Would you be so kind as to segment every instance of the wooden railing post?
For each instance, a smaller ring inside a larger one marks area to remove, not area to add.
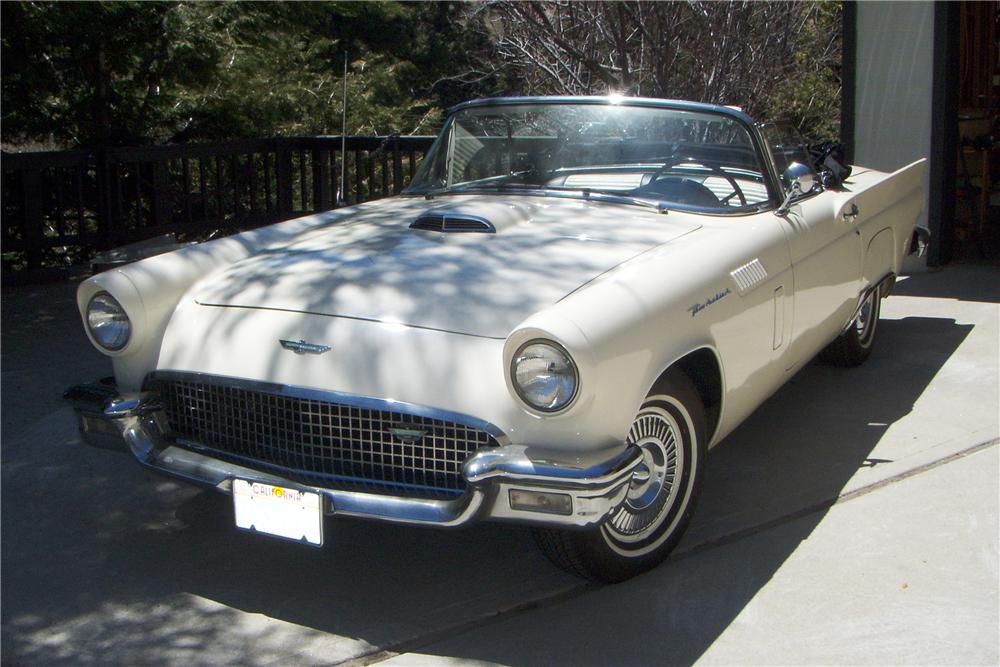
[[[106,149],[102,148],[97,151],[95,162],[95,172],[97,193],[97,235],[98,239],[97,248],[101,250],[106,249],[110,246],[111,231],[114,226],[113,217],[114,206],[112,197],[117,188],[114,182],[109,157]]]
[[[375,151],[369,150],[367,153],[366,165],[367,163],[367,197],[366,201],[377,199],[376,193],[375,172]]]
[[[41,171],[37,169],[22,171],[23,211],[26,269],[40,268],[42,261],[42,242],[44,238],[44,215],[42,197],[42,186]]]
[[[402,165],[402,157],[400,147],[399,135],[393,136],[393,145],[392,149],[393,155],[393,168],[392,173],[393,185],[392,190],[393,194],[400,194],[402,187],[403,174]]]
[[[361,150],[354,150],[355,174],[355,194],[354,203],[360,203],[368,200],[362,198],[362,182],[364,177],[363,158],[362,160]]]
[[[238,225],[241,217],[241,195],[240,162],[238,153],[234,153],[230,159],[230,166],[231,182],[233,197],[233,220],[234,224]]]
[[[326,211],[332,208],[330,182],[330,152],[326,150],[312,150],[313,186],[313,211],[318,212]]]
[[[282,141],[278,146],[276,153],[277,206],[279,216],[284,217],[289,216],[293,213],[292,196],[292,153],[287,142]]]
[[[167,166],[167,161],[163,159],[152,162],[152,200],[151,209],[153,226],[158,227],[166,225],[171,222],[172,214],[170,198],[169,177]]]

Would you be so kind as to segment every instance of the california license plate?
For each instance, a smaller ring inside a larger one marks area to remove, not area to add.
[[[236,527],[244,530],[257,532],[319,546],[323,545],[323,522],[322,499],[320,494],[234,478],[233,483],[233,497]]]

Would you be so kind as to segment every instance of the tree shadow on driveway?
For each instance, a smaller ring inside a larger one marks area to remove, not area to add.
[[[3,482],[3,661],[30,664],[261,664],[282,660],[332,663],[387,648],[419,644],[428,635],[482,621],[531,602],[580,592],[594,603],[593,623],[584,628],[535,628],[509,654],[470,650],[459,657],[525,664],[610,664],[691,663],[717,638],[823,518],[824,510],[857,474],[892,467],[892,461],[879,463],[876,447],[890,426],[908,414],[938,371],[973,329],[942,318],[911,317],[883,321],[877,351],[864,367],[847,371],[811,363],[710,454],[704,494],[689,532],[672,562],[626,584],[596,590],[551,567],[537,552],[525,528],[486,524],[456,532],[340,520],[328,524],[327,544],[322,550],[245,534],[233,529],[229,499],[150,476],[126,456],[79,447],[67,407],[18,421],[16,432],[6,432]],[[703,546],[797,514],[816,507],[790,538],[756,548],[738,568],[712,558]],[[624,601],[634,587],[662,587],[665,599],[659,610],[630,609]],[[601,654],[612,646],[629,646],[628,654]],[[648,640],[651,623],[658,634],[655,643]]]

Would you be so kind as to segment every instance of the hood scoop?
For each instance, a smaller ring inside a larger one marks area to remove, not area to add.
[[[463,213],[432,211],[422,215],[409,225],[410,229],[443,233],[481,233],[496,234],[496,228],[490,221],[482,217]]]

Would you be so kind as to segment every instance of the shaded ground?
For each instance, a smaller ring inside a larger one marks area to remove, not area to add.
[[[932,489],[902,495],[892,512],[877,502],[843,520],[828,506],[841,495],[887,481],[998,437],[998,327],[1000,271],[987,267],[960,267],[908,278],[885,304],[878,348],[864,368],[847,371],[812,363],[711,453],[703,501],[673,563],[624,586],[598,590],[554,569],[537,553],[526,530],[489,524],[454,533],[350,521],[333,522],[323,551],[235,532],[227,499],[149,476],[126,456],[79,446],[69,408],[58,397],[66,386],[108,374],[110,366],[82,334],[69,285],[9,289],[2,294],[2,590],[3,662],[15,664],[209,664],[334,663],[367,655],[369,660],[392,657],[384,651],[425,645],[424,654],[523,663],[525,654],[463,650],[461,630],[530,626],[535,616],[523,610],[535,604],[589,621],[541,626],[552,646],[593,647],[590,654],[537,652],[551,663],[572,655],[598,663],[612,661],[612,638],[634,646],[652,629],[671,639],[661,662],[759,660],[796,654],[775,652],[752,615],[758,612],[790,638],[805,637],[823,613],[777,615],[756,601],[787,591],[831,587],[865,552],[858,537],[910,525],[913,504],[962,482],[961,474],[928,476]],[[890,624],[906,609],[955,618],[996,646],[996,588],[983,590],[977,563],[996,572],[996,521],[991,544],[968,569],[948,572],[968,602],[935,606],[935,597],[890,602],[888,589],[872,587],[870,622]],[[813,540],[830,549],[831,533],[843,540],[842,562],[805,557]],[[954,520],[955,505],[934,501],[922,508],[930,527]],[[995,513],[997,489],[971,483],[962,493]],[[946,544],[980,533],[958,530],[927,533],[931,542]],[[935,638],[903,629],[899,641],[917,651]],[[977,663],[991,657],[976,645],[955,661]],[[995,468],[995,456],[984,452],[964,460]],[[835,662],[865,660],[845,651]],[[888,539],[886,563],[899,558]]]

